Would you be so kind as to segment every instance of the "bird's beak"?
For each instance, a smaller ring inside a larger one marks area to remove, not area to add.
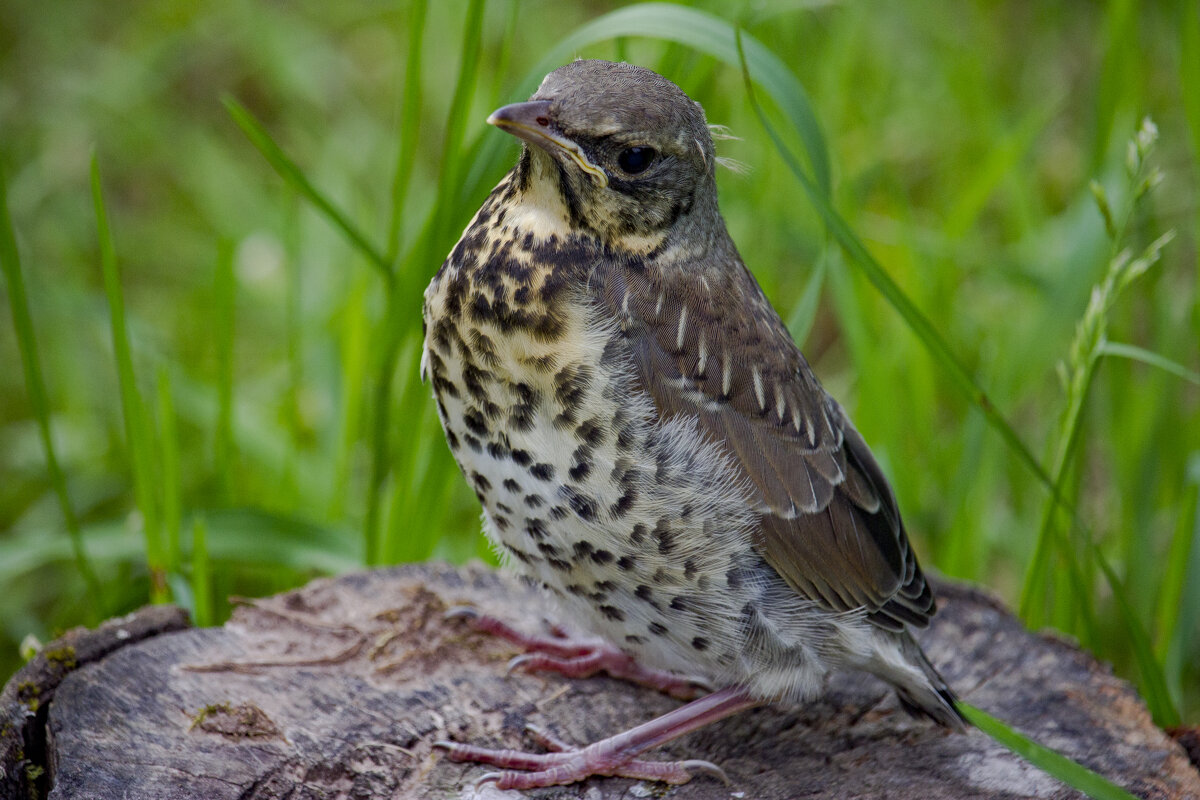
[[[485,120],[490,124],[548,152],[553,148],[568,156],[586,173],[592,176],[601,188],[608,186],[608,177],[604,170],[592,162],[577,143],[553,130],[550,111],[552,101],[531,101],[506,105],[496,110]]]

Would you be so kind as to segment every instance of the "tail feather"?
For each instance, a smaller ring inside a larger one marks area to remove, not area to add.
[[[957,707],[957,699],[952,690],[944,686],[932,686],[930,691],[925,691],[917,695],[900,686],[895,687],[900,704],[911,716],[928,718],[943,726],[959,732],[965,731],[970,725]]]
[[[892,684],[903,708],[914,716],[928,718],[945,727],[961,732],[969,728],[969,723],[958,708],[957,697],[925,655],[920,646],[908,632],[889,636],[898,647],[907,669],[898,669],[894,663],[887,664],[885,669],[871,670]]]

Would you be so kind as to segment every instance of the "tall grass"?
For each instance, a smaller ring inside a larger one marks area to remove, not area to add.
[[[664,4],[627,6],[604,16],[566,5],[492,1],[262,5],[243,0],[175,16],[148,2],[115,21],[98,2],[63,0],[56,16],[27,0],[15,0],[1,22],[0,169],[8,177],[0,244],[10,316],[0,320],[0,359],[0,455],[0,675],[17,666],[17,641],[153,599],[187,603],[203,621],[223,619],[225,595],[274,592],[323,573],[424,558],[490,558],[478,534],[478,505],[456,472],[418,373],[421,291],[486,193],[517,155],[515,142],[481,123],[495,105],[524,97],[547,70],[575,55],[627,58],[668,74],[740,137],[718,147],[752,169],[719,175],[723,210],[745,259],[892,476],[924,564],[993,587],[1033,623],[1070,632],[1140,685],[1160,722],[1200,720],[1200,516],[1200,371],[1197,234],[1200,229],[1200,52],[1194,3],[1077,5],[1053,14],[980,2],[817,5],[735,16],[714,0],[702,15]],[[1159,124],[1156,151],[1142,147],[1129,171],[1125,144],[1147,114]],[[748,72],[763,122],[744,84],[734,29],[740,22]]]
[[[8,209],[7,184],[4,173],[0,168],[0,266],[3,270],[10,307],[12,323],[24,372],[24,382],[33,418],[36,422],[46,464],[46,475],[59,503],[63,524],[69,534],[75,565],[87,585],[87,591],[97,608],[103,608],[101,587],[87,556],[79,523],[68,493],[65,476],[60,466],[51,429],[49,407],[36,336],[30,313],[16,239]],[[94,613],[89,619],[96,620]]]

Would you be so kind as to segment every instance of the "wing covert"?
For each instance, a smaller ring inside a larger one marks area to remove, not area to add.
[[[750,273],[739,262],[734,269],[705,269],[699,264],[671,276],[669,290],[647,270],[628,270],[608,277],[599,288],[598,301],[618,324],[632,353],[636,377],[665,417],[680,413],[697,418],[701,431],[725,447],[749,482],[761,514],[755,542],[766,561],[797,591],[832,610],[867,609],[869,620],[888,629],[925,625],[933,612],[933,597],[909,546],[892,491],[864,440],[818,381]]]

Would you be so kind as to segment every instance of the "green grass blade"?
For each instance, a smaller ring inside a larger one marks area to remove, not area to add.
[[[1066,358],[1062,363],[1066,401],[1057,426],[1052,471],[1056,497],[1062,494],[1081,436],[1085,408],[1107,334],[1109,315],[1122,291],[1160,260],[1162,250],[1175,236],[1171,230],[1149,244],[1139,257],[1120,249],[1126,228],[1140,201],[1154,182],[1143,179],[1157,129],[1146,119],[1130,144],[1127,172],[1130,190],[1120,225],[1106,225],[1112,238],[1112,252],[1103,279],[1093,288],[1087,306],[1078,324]],[[1052,563],[1058,559],[1065,564],[1073,584],[1070,605],[1090,616],[1095,593],[1090,582],[1080,586],[1076,577],[1081,559],[1100,568],[1111,589],[1141,678],[1140,685],[1154,718],[1161,724],[1178,724],[1179,714],[1168,691],[1162,665],[1157,661],[1145,628],[1127,599],[1125,588],[1089,533],[1077,526],[1085,540],[1065,542],[1056,525],[1058,507],[1052,498],[1045,505],[1034,555],[1027,568],[1021,593],[1020,614],[1031,626],[1045,622],[1045,596]],[[1103,189],[1093,185],[1093,192],[1106,218],[1111,212]],[[1150,177],[1159,173],[1150,169]]]
[[[461,210],[457,201],[462,196],[460,190],[463,171],[463,142],[467,118],[478,77],[485,0],[471,0],[464,21],[459,63],[459,71],[451,101],[444,137],[444,145],[438,189],[437,210],[434,227],[434,241],[447,241],[453,234],[452,229]]]
[[[1027,569],[1019,605],[1019,615],[1032,627],[1040,627],[1045,624],[1044,601],[1047,574],[1056,555],[1060,555],[1074,566],[1071,549],[1062,539],[1055,524],[1059,506],[1051,498],[1045,505],[1033,556]],[[1058,425],[1057,448],[1051,473],[1056,494],[1062,492],[1071,460],[1081,433],[1081,422],[1094,371],[1094,359],[1089,357],[1084,364],[1079,365],[1067,389],[1067,402]],[[1073,601],[1090,607],[1093,593],[1080,583],[1075,583]]]
[[[233,268],[233,247],[227,240],[219,244],[214,283],[214,300],[213,304],[214,322],[212,329],[215,338],[217,403],[217,418],[213,454],[213,471],[220,490],[220,496],[226,502],[230,501],[232,486],[232,462],[235,454],[233,406],[234,362],[233,356],[236,324],[236,285]]]
[[[213,625],[215,621],[215,611],[212,594],[212,581],[208,543],[207,525],[203,516],[198,516],[193,520],[192,531],[191,564],[190,584],[195,626],[204,627]]]
[[[368,287],[366,274],[360,274],[353,282],[339,316],[339,361],[341,368],[339,379],[339,403],[338,440],[334,470],[332,502],[327,517],[335,520],[344,516],[346,499],[349,495],[352,459],[363,434],[362,422],[365,388],[369,383],[367,371],[370,342],[370,327],[367,306]]]
[[[806,282],[800,297],[789,314],[786,322],[787,326],[795,341],[803,345],[809,335],[817,314],[820,296],[824,285],[828,262],[834,252],[825,247]]]
[[[123,293],[113,240],[103,196],[98,161],[94,154],[91,163],[91,184],[99,239],[102,271],[109,310],[112,341],[117,365],[119,390],[132,466],[135,497],[140,514],[146,549],[146,558],[151,578],[151,599],[155,602],[166,602],[168,598],[167,573],[160,523],[161,519],[154,489],[156,475],[152,425],[136,381],[125,315]]]
[[[0,267],[8,287],[9,303],[25,376],[25,383],[38,428],[50,481],[58,501],[70,539],[76,565],[85,582],[92,601],[88,605],[95,620],[105,605],[99,581],[89,560],[82,532],[69,495],[64,474],[58,460],[51,430],[49,405],[38,350],[35,331],[29,308],[14,230],[8,207],[6,178],[0,169]]]
[[[22,531],[0,537],[0,585],[9,587],[30,574],[57,564],[66,564],[74,559],[69,540],[51,530],[33,526]],[[144,558],[144,540],[122,520],[99,523],[82,523],[83,535],[88,544],[90,561],[105,572],[114,565],[127,565]]]
[[[977,224],[979,217],[999,185],[1018,168],[1037,138],[1060,110],[1061,96],[1055,96],[1033,109],[1011,130],[997,136],[994,146],[970,179],[966,181],[947,217],[944,227],[947,239],[961,239]]]
[[[1180,575],[1176,578],[1169,575],[1162,590],[1163,605],[1157,619],[1159,626],[1157,632],[1165,643],[1167,669],[1177,676],[1181,671],[1184,663],[1194,658],[1200,633],[1196,610],[1200,605],[1196,600],[1200,586],[1200,507],[1197,503],[1197,493],[1200,486],[1200,452],[1192,452],[1189,462],[1189,513],[1183,516],[1171,546],[1170,557],[1174,559],[1187,548],[1192,554],[1179,562]],[[1200,4],[1185,1],[1177,4],[1179,19],[1177,27],[1180,32],[1179,79],[1193,174],[1200,178]],[[1200,293],[1196,293],[1192,303],[1192,320],[1193,342],[1200,327]],[[1191,228],[1193,234],[1200,226],[1200,207],[1193,207],[1194,222]],[[1181,601],[1172,606],[1164,607],[1177,592]],[[1200,255],[1192,253],[1193,271],[1197,270]]]
[[[298,516],[246,508],[205,511],[205,518],[210,562],[227,562],[237,564],[263,564],[313,573],[336,574],[362,568],[362,555],[355,546],[356,538],[345,528],[319,524]]]
[[[419,294],[427,277],[423,270],[401,269],[398,282],[389,290],[373,396],[374,413],[371,472],[367,489],[366,510],[363,529],[364,551],[367,565],[379,563],[387,534],[381,525],[387,500],[384,490],[388,471],[392,468],[391,437],[392,385],[400,352],[407,334],[414,330],[419,317],[412,312],[419,307]],[[427,264],[443,257],[452,242],[454,228],[470,210],[462,204],[470,195],[463,188],[464,163],[471,164],[473,160],[466,157],[462,145],[470,103],[477,83],[481,50],[484,0],[471,0],[463,25],[458,75],[446,127],[442,165],[433,213],[427,226],[403,261],[407,264]],[[401,447],[413,447],[412,439],[406,439]],[[414,433],[410,427],[404,434],[410,438]]]
[[[1155,722],[1163,727],[1179,726],[1181,720],[1179,712],[1169,692],[1162,666],[1155,657],[1151,640],[1144,626],[1131,607],[1123,587],[1116,573],[1098,548],[1092,547],[1096,562],[1103,572],[1111,588],[1141,679],[1139,686]]]
[[[307,576],[344,573],[361,567],[361,555],[357,550],[352,532],[345,528],[320,525],[298,516],[272,513],[254,509],[217,509],[204,511],[206,553],[209,564],[228,566],[250,565],[260,573],[282,569],[293,570]],[[67,563],[71,558],[69,542],[38,526],[32,526],[12,536],[0,538],[0,586],[11,586],[16,581],[49,565]],[[144,556],[144,542],[122,519],[85,524],[83,528],[93,562],[108,571],[128,577],[128,565]],[[187,550],[184,556],[194,560],[196,553]]]
[[[1200,6],[1191,2],[1180,2],[1178,6],[1181,18],[1179,23],[1180,37],[1180,78],[1179,85],[1182,90],[1183,107],[1189,130],[1189,141],[1192,153],[1193,166],[1200,168]]]
[[[1137,0],[1111,0],[1106,4],[1103,37],[1103,58],[1096,96],[1096,116],[1093,126],[1096,137],[1093,147],[1093,167],[1100,167],[1107,154],[1119,114],[1129,107],[1128,95],[1141,61],[1137,47],[1140,38],[1139,25],[1140,15]]]
[[[160,469],[157,480],[162,492],[162,511],[166,540],[166,567],[172,573],[178,572],[180,567],[181,506],[180,461],[176,417],[169,374],[165,367],[159,367],[156,386],[157,414],[159,425],[159,459]]]
[[[391,465],[391,431],[390,427],[393,379],[401,342],[401,318],[405,304],[396,290],[388,294],[383,326],[383,340],[373,382],[372,400],[373,408],[370,475],[367,487],[362,533],[364,565],[371,566],[379,563],[382,509],[384,484]]]
[[[300,517],[251,509],[217,509],[204,511],[205,550],[209,564],[252,565],[259,572],[281,569],[295,570],[305,575],[344,573],[361,567],[361,555],[357,550],[352,532],[346,528],[321,525]],[[69,542],[39,527],[31,527],[13,536],[0,539],[0,586],[9,586],[22,577],[53,564],[67,562],[71,558]],[[143,556],[144,544],[122,519],[84,525],[84,534],[94,563],[114,572]],[[194,561],[196,553],[188,550],[184,555]]]
[[[282,489],[288,506],[294,505],[297,498],[297,479],[294,469],[298,462],[297,451],[304,435],[300,409],[301,397],[305,380],[303,350],[304,331],[302,323],[303,263],[301,259],[288,259],[284,266],[284,353],[286,368],[286,379],[283,385],[283,416],[286,421],[288,457],[285,462],[285,480]],[[289,208],[287,219],[289,227],[297,226],[297,204],[292,203]]]
[[[255,117],[234,98],[226,96],[223,100],[228,112],[242,131],[284,181],[319,210],[346,238],[390,284],[393,277],[391,263],[385,254],[378,250],[350,219],[310,182],[294,161],[289,158]]]
[[[216,371],[215,382],[217,390],[217,419],[213,445],[213,472],[220,490],[220,498],[228,503],[231,497],[233,482],[231,473],[235,447],[233,434],[234,416],[233,400],[234,366],[233,352],[234,348],[236,320],[235,306],[236,290],[233,268],[233,247],[228,241],[219,244],[214,283],[214,299],[213,304],[214,324],[211,329],[214,337]]]
[[[743,72],[749,100],[761,123],[790,170],[801,184],[830,231],[848,255],[880,293],[899,314],[918,339],[947,373],[956,387],[982,414],[1024,464],[1050,491],[1059,503],[1063,502],[1050,477],[1013,428],[994,406],[988,396],[954,354],[945,340],[878,262],[829,201],[827,197],[804,171],[771,124],[756,97],[748,69],[743,61]]]
[[[402,230],[406,200],[413,172],[421,120],[421,65],[424,28],[428,0],[415,0],[409,5],[406,23],[409,33],[403,92],[400,111],[396,166],[391,187],[391,210],[388,231],[388,250],[386,258],[389,265],[394,263],[400,250]]]
[[[509,0],[509,7],[503,36],[500,41],[504,42],[505,46],[501,47],[498,60],[494,65],[489,65],[493,75],[492,85],[487,95],[491,106],[498,107],[506,102],[502,94],[504,82],[508,75],[513,54],[518,50],[510,44],[516,41],[520,15],[520,0]]]
[[[1080,586],[1075,578],[1079,557],[1090,558],[1102,571],[1111,589],[1141,678],[1140,686],[1155,720],[1162,725],[1178,724],[1179,714],[1169,693],[1162,667],[1156,658],[1147,632],[1128,601],[1123,584],[1089,534],[1081,547],[1063,542],[1055,523],[1058,510],[1055,500],[1049,499],[1045,507],[1034,556],[1027,569],[1021,594],[1020,615],[1030,624],[1039,624],[1043,621],[1045,584],[1051,563],[1056,556],[1064,559],[1073,581],[1072,604],[1090,616],[1094,593],[1087,585]],[[1087,307],[1078,325],[1065,362],[1066,402],[1056,430],[1057,443],[1052,471],[1056,496],[1062,492],[1081,433],[1083,417],[1108,325],[1108,315],[1123,289],[1160,260],[1162,248],[1174,238],[1170,231],[1154,241],[1136,259],[1123,251],[1110,260],[1104,278],[1093,290]],[[1135,194],[1130,200],[1126,218],[1131,217],[1138,199]],[[1136,173],[1130,175],[1132,185],[1137,185],[1140,175]]]
[[[1200,373],[1192,371],[1178,363],[1161,355],[1134,345],[1106,341],[1101,344],[1099,353],[1103,355],[1123,358],[1138,361],[1162,370],[1181,379],[1196,385],[1200,385]]]
[[[1096,800],[1136,800],[1135,796],[1100,775],[1021,734],[1000,720],[975,707],[960,701],[956,707],[970,723],[1019,756],[1058,780]]]
[[[438,540],[432,532],[446,523],[439,524],[439,515],[443,515],[446,493],[458,483],[457,471],[445,448],[434,404],[429,401],[427,388],[414,378],[420,354],[420,341],[413,336],[405,347],[399,372],[409,377],[397,405],[398,414],[408,422],[409,437],[414,444],[398,457],[391,488],[388,519],[383,531],[385,537],[381,549],[385,563],[425,560],[432,555]]]
[[[1176,691],[1174,695],[1182,697],[1192,688],[1185,683],[1187,670],[1194,669],[1194,654],[1200,644],[1200,502],[1200,450],[1193,450],[1189,456],[1187,470],[1188,499],[1169,553],[1170,559],[1178,559],[1178,567],[1174,565],[1164,579],[1158,621],[1158,632],[1164,641],[1162,661],[1169,686]],[[1194,711],[1185,722],[1195,724]]]
[[[1164,569],[1155,618],[1156,643],[1155,654],[1160,662],[1166,661],[1170,645],[1178,631],[1184,592],[1193,551],[1200,539],[1200,469],[1194,469],[1188,477],[1184,491],[1184,499],[1164,564]],[[1200,468],[1200,454],[1193,459],[1193,465]]]

